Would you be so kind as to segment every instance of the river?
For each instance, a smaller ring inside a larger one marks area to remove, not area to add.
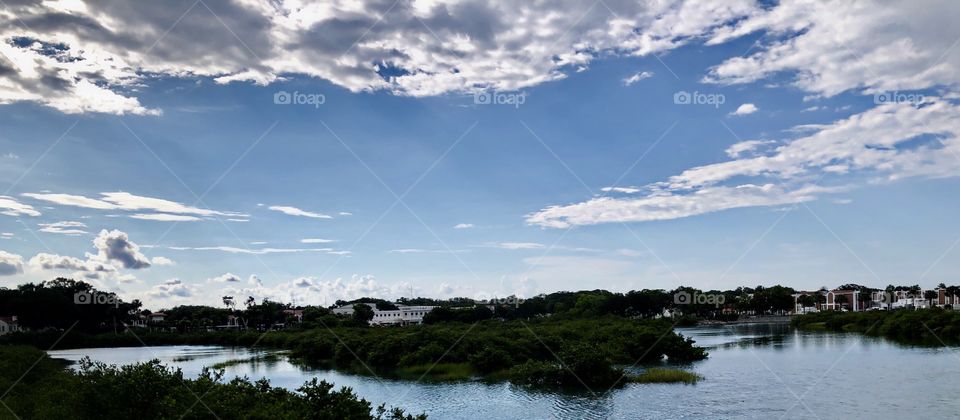
[[[960,416],[960,351],[956,348],[932,348],[905,346],[882,339],[852,334],[796,331],[783,324],[744,324],[677,329],[710,351],[710,358],[684,366],[706,378],[695,385],[669,384],[633,384],[608,392],[600,390],[578,394],[537,391],[505,383],[460,382],[439,384],[377,378],[299,367],[282,358],[278,361],[245,363],[226,367],[227,376],[267,377],[273,385],[294,389],[314,376],[353,389],[358,395],[377,405],[383,403],[403,408],[409,413],[426,412],[432,419],[487,418],[505,419],[706,418],[788,418],[792,419],[845,418],[955,418]],[[52,357],[76,361],[85,356],[110,364],[127,364],[156,358],[166,365],[180,367],[188,377],[195,377],[203,367],[230,360],[243,359],[269,351],[209,346],[163,346],[64,350],[49,352]]]

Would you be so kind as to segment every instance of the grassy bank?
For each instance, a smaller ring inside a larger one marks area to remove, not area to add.
[[[846,312],[828,311],[797,316],[791,322],[797,328],[814,331],[856,332],[868,335],[888,338],[899,342],[939,346],[960,344],[960,311],[945,310],[937,308],[932,309],[856,312]]]
[[[77,371],[68,370],[39,350],[24,346],[0,346],[0,389],[9,390],[0,401],[6,406],[0,413],[0,419],[80,419],[84,418],[115,419],[143,418],[158,419],[178,418],[183,419],[385,419],[404,420],[425,419],[426,415],[414,416],[404,414],[402,410],[383,407],[373,408],[369,402],[359,398],[347,387],[336,391],[331,384],[313,379],[294,391],[273,387],[265,380],[252,382],[244,378],[222,381],[219,374],[208,371],[196,378],[185,378],[181,372],[165,368],[156,361],[120,367],[84,362]]]
[[[555,316],[531,321],[511,321],[489,320],[473,324],[449,323],[399,328],[343,327],[261,333],[251,332],[173,333],[108,334],[92,335],[70,333],[60,341],[56,348],[102,347],[180,344],[266,347],[289,350],[293,358],[303,363],[357,372],[417,379],[456,380],[473,378],[506,379],[519,384],[604,387],[622,382],[623,371],[615,366],[667,359],[672,362],[688,362],[706,358],[706,352],[672,330],[668,320],[634,320],[613,316],[580,319]],[[61,333],[53,332],[8,336],[7,340],[47,348],[58,338]]]
[[[694,384],[703,378],[700,375],[690,372],[678,369],[666,368],[651,368],[638,375],[630,377],[630,382],[639,383],[679,383]]]

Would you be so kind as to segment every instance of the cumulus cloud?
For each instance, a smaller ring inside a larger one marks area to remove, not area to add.
[[[225,273],[225,274],[212,278],[208,279],[208,282],[219,283],[238,283],[242,281],[240,277],[234,274],[230,273]]]
[[[0,251],[0,276],[7,276],[23,273],[23,261],[20,255],[15,254],[4,251]]]
[[[252,275],[247,287],[228,286],[220,292],[235,296],[252,296],[258,301],[265,299],[273,301],[301,304],[326,305],[332,304],[337,300],[349,300],[367,296],[375,296],[387,299],[394,299],[421,291],[404,282],[393,284],[381,284],[371,275],[354,275],[349,279],[321,280],[314,277],[305,276],[282,282],[273,286],[266,286],[263,281],[256,276]]]
[[[295,207],[287,206],[269,206],[268,209],[280,212],[289,215],[294,216],[298,216],[311,218],[324,219],[331,219],[332,217],[328,215],[304,210]]]
[[[454,229],[468,229],[476,227],[473,225],[475,224],[467,223],[459,223],[454,226]]]
[[[27,204],[21,203],[12,197],[0,195],[0,214],[17,217],[22,215],[31,216],[38,216],[42,214],[31,206]]]
[[[905,104],[886,104],[829,124],[801,128],[804,136],[788,141],[768,152],[746,157],[739,157],[743,150],[752,149],[756,144],[741,145],[730,153],[733,160],[691,168],[664,181],[648,185],[645,194],[636,198],[596,198],[580,203],[547,207],[526,217],[529,224],[558,228],[612,222],[634,222],[674,219],[741,207],[773,206],[811,201],[823,194],[845,191],[856,185],[857,178],[845,175],[854,173],[867,178],[866,182],[888,182],[907,177],[946,177],[960,175],[960,162],[955,158],[960,152],[960,128],[955,122],[960,116],[960,107],[948,101],[933,98],[920,106]],[[838,185],[822,187],[812,182],[823,177],[825,181],[835,181],[826,175],[833,175]],[[744,178],[755,182],[743,183]]]
[[[629,86],[640,81],[654,76],[654,73],[649,71],[641,71],[643,72],[638,72],[622,80],[625,86]]]
[[[321,78],[355,92],[382,90],[402,95],[423,96],[475,91],[479,89],[516,90],[563,78],[607,53],[643,56],[676,48],[704,36],[759,9],[753,1],[696,2],[607,0],[602,8],[572,0],[557,0],[521,4],[511,1],[455,0],[402,2],[373,0],[306,3],[299,1],[253,2],[240,0],[175,6],[152,3],[129,7],[118,2],[4,2],[0,20],[0,103],[31,101],[68,113],[94,112],[157,115],[161,110],[139,103],[135,89],[157,75],[212,78],[216,83],[247,82],[264,85],[290,74]]]
[[[42,223],[38,225],[41,227],[40,232],[62,234],[70,236],[75,236],[89,233],[84,229],[88,226],[81,222],[71,221],[59,221],[61,222],[49,223]]]
[[[104,192],[99,199],[79,195],[56,193],[24,193],[22,196],[55,204],[100,210],[149,211],[159,214],[135,214],[130,217],[138,219],[168,221],[186,221],[199,220],[195,216],[206,217],[222,216],[229,217],[246,217],[246,214],[234,212],[213,210],[200,208],[165,199],[143,196],[122,192]]]
[[[151,264],[157,266],[167,266],[176,265],[175,261],[172,260],[166,257],[160,256],[155,257],[151,258]]]
[[[161,284],[153,287],[146,293],[151,297],[157,299],[182,298],[188,298],[193,296],[197,290],[197,286],[186,284],[176,278],[168,280]]]
[[[102,230],[93,241],[94,246],[98,251],[96,258],[101,261],[116,261],[120,263],[123,268],[132,269],[140,269],[150,267],[151,264],[148,258],[141,253],[137,244],[131,241],[126,233],[118,230]]]
[[[757,112],[759,108],[755,104],[751,103],[745,103],[741,105],[735,110],[730,114],[736,116],[748,115]]]
[[[84,260],[75,257],[44,253],[39,253],[29,260],[29,265],[36,268],[46,270],[69,270],[88,273],[111,273],[116,272],[116,268],[110,264],[92,259]]]

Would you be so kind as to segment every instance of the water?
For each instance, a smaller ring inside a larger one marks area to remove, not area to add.
[[[375,404],[386,403],[414,413],[425,412],[435,419],[466,418],[569,419],[640,418],[786,418],[794,419],[841,418],[875,418],[960,417],[960,402],[955,398],[960,382],[960,351],[956,348],[928,348],[904,346],[881,339],[851,334],[798,332],[784,325],[758,324],[679,329],[710,350],[710,358],[685,366],[706,378],[696,385],[668,384],[633,384],[608,392],[569,394],[531,390],[506,383],[490,384],[471,382],[436,384],[374,378],[300,367],[285,361],[246,363],[225,368],[228,376],[268,377],[273,385],[294,389],[314,376],[353,389],[357,394]],[[51,351],[51,356],[76,361],[85,356],[111,364],[124,364],[156,358],[169,365],[180,367],[187,376],[196,376],[204,366],[266,353],[266,351],[208,346],[165,346],[159,347],[91,349]]]

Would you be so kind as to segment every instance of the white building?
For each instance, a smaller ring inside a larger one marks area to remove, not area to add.
[[[424,321],[422,317],[438,306],[417,306],[395,305],[397,310],[380,310],[376,308],[376,304],[370,303],[363,304],[370,306],[374,314],[373,318],[369,322],[370,325],[401,325],[420,324]],[[331,310],[334,314],[341,315],[352,315],[354,311],[353,305],[336,307]]]
[[[19,327],[18,320],[17,316],[10,316],[8,317],[0,317],[0,336],[15,332],[21,331],[21,328]]]

